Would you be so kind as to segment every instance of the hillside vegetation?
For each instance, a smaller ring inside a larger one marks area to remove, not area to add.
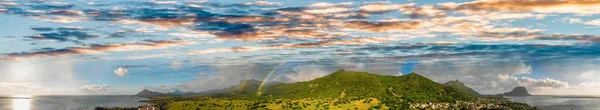
[[[329,75],[309,81],[292,83],[278,83],[268,84],[259,90],[260,81],[252,80],[241,81],[239,85],[234,86],[227,88],[198,93],[193,95],[173,96],[163,96],[153,97],[150,102],[163,109],[537,109],[526,104],[514,103],[506,100],[490,99],[482,99],[456,88],[461,86],[452,83],[440,84],[420,75],[413,73],[401,76],[378,75],[365,72],[360,72],[339,70]],[[464,87],[469,88],[459,83]]]
[[[401,76],[388,76],[366,73],[368,72],[359,72],[339,70],[327,76],[315,79],[311,81],[277,85],[267,88],[262,91],[261,95],[266,96],[272,96],[278,98],[289,98],[293,99],[304,98],[336,98],[340,97],[353,98],[366,98],[370,97],[381,98],[389,98],[400,99],[411,102],[451,102],[456,100],[469,101],[475,100],[476,97],[455,88],[437,83],[429,79],[415,73],[413,73]]]
[[[462,91],[470,94],[474,96],[481,96],[481,94],[477,92],[469,87],[468,87],[458,80],[454,80],[456,81],[450,81],[444,84],[445,85],[457,88],[457,89],[462,90]]]

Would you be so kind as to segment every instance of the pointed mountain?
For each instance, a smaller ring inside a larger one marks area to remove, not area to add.
[[[166,95],[166,94],[158,92],[151,91],[146,89],[143,90],[135,95],[137,96],[148,97],[155,96]]]
[[[515,87],[512,91],[504,93],[505,94],[501,94],[499,95],[506,96],[531,96],[531,94],[529,94],[526,88],[521,86],[516,86],[518,87]]]
[[[475,96],[481,96],[481,94],[474,90],[468,87],[458,80],[454,80],[456,81],[450,81],[444,84],[445,85],[453,87],[463,91],[464,92],[468,93]]]
[[[453,102],[456,100],[470,101],[476,99],[476,97],[453,87],[443,85],[435,82],[427,78],[415,73],[401,76],[393,76],[372,74],[365,72],[359,72],[339,70],[331,74],[320,78],[318,78],[310,81],[276,85],[266,88],[261,91],[261,96],[270,96],[284,98],[336,98],[341,97],[364,98],[371,97],[381,99],[387,99],[391,97],[395,97],[406,101],[415,102]]]

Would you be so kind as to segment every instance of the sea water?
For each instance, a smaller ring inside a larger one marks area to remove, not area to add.
[[[96,107],[136,107],[145,105],[149,104],[139,101],[148,100],[146,98],[134,96],[117,95],[113,95],[107,96],[105,95],[101,96],[95,95],[97,96],[0,96],[0,110],[90,110]]]
[[[600,110],[600,97],[576,96],[521,96],[518,97],[514,96],[512,97],[506,97],[504,98],[508,98],[513,101],[517,102],[526,103],[537,107],[543,110]]]

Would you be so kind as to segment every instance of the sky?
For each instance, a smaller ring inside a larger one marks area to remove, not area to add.
[[[439,83],[457,80],[483,94],[497,94],[509,91],[516,86],[524,86],[534,95],[597,95],[600,89],[600,25],[600,0],[483,0],[479,1],[459,0],[454,1],[420,0],[369,1],[365,0],[273,0],[263,1],[241,0],[186,0],[172,1],[112,0],[16,0],[12,1],[0,1],[0,70],[0,95],[115,95],[134,94],[144,89],[161,92],[182,91],[204,91],[229,87],[237,84],[242,80],[252,79],[261,81],[290,83],[310,80],[327,75],[339,69],[370,72],[377,74],[398,76],[415,72]]]

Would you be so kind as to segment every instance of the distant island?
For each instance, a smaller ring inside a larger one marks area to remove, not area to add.
[[[531,96],[528,92],[526,88],[525,87],[517,86],[519,87],[515,87],[512,91],[504,93],[505,94],[500,94],[498,95],[505,96]]]
[[[251,80],[240,81],[240,85],[237,85],[227,88],[202,92],[189,92],[185,93],[176,91],[168,93],[161,93],[148,90],[144,90],[137,94],[139,96],[151,97],[150,103],[154,106],[163,109],[255,109],[259,108],[278,109],[505,109],[534,110],[538,108],[522,103],[517,103],[504,99],[480,97],[481,95],[457,80],[442,84],[437,83],[416,73],[397,76],[378,75],[365,72],[346,71],[342,69],[329,75],[309,81],[293,83],[273,83],[265,85],[261,88],[261,81]],[[502,95],[522,95],[523,92],[529,95],[524,87],[518,87],[513,90]],[[243,83],[244,86],[239,86]]]

